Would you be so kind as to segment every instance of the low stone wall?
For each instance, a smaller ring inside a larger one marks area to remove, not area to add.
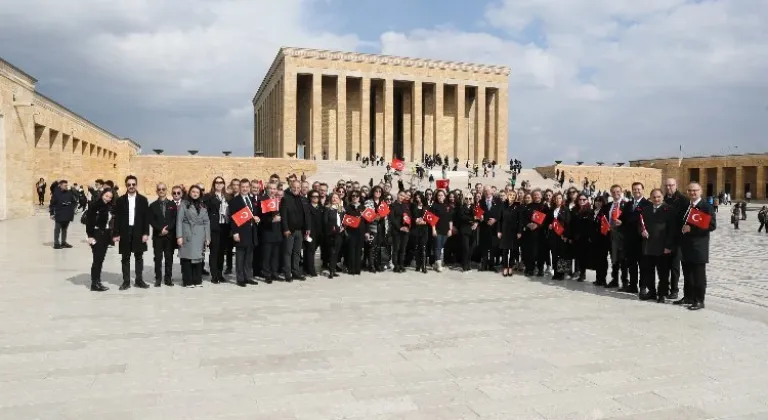
[[[195,156],[138,155],[132,158],[130,164],[131,173],[138,178],[140,192],[150,197],[155,197],[155,187],[158,182],[163,182],[170,186],[178,184],[183,184],[187,186],[200,182],[204,184],[207,190],[215,176],[223,176],[227,182],[234,178],[265,179],[275,172],[283,178],[291,174],[299,176],[304,172],[308,177],[316,172],[317,168],[314,162],[309,160],[270,158],[255,158]],[[120,190],[124,191],[123,180],[115,180],[121,184]]]
[[[613,184],[620,184],[624,190],[629,190],[633,182],[640,182],[644,184],[646,192],[652,189],[661,187],[662,181],[662,170],[653,168],[590,166],[564,165],[560,164],[534,168],[542,175],[553,180],[557,172],[565,172],[565,181],[564,186],[568,186],[571,178],[573,179],[576,186],[581,186],[585,177],[591,182],[595,181],[596,189],[605,191],[610,188]]]

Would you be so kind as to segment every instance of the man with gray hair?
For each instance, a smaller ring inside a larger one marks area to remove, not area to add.
[[[296,279],[302,281],[306,279],[302,271],[300,261],[303,242],[310,234],[310,217],[306,200],[301,194],[301,182],[295,178],[290,181],[290,188],[286,192],[280,202],[279,210],[281,222],[281,229],[283,233],[283,269],[286,283]]]
[[[171,200],[167,200],[167,186],[163,183],[158,183],[156,187],[157,198],[149,207],[149,223],[152,228],[152,244],[154,257],[155,287],[160,287],[163,279],[166,286],[173,286],[172,277],[173,255],[176,242],[175,228],[178,209],[175,203]],[[166,264],[163,271],[163,262]]]
[[[678,233],[684,224],[684,217],[690,203],[687,197],[678,190],[677,182],[675,178],[667,178],[664,183],[665,191],[664,202],[672,207],[675,216],[674,221],[676,225],[672,228],[676,230]],[[668,292],[667,297],[672,300],[677,300],[679,295],[679,282],[681,271],[680,235],[675,235],[674,239],[670,264],[670,290],[662,292]]]

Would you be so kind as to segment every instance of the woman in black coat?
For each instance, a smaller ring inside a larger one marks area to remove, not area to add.
[[[519,215],[519,219],[518,232],[520,235],[521,252],[525,275],[532,275],[534,271],[535,265],[536,251],[538,246],[537,241],[537,232],[531,229],[532,225],[531,219],[533,212],[539,206],[534,206],[531,193],[525,193],[523,197],[523,203]]]
[[[93,202],[87,213],[86,231],[88,243],[91,247],[93,257],[91,269],[91,291],[103,292],[109,289],[102,284],[101,276],[103,263],[109,246],[113,243],[113,236],[115,208],[112,202],[113,194],[111,190],[107,188],[102,191],[99,199]]]
[[[601,229],[603,217],[608,222],[610,207],[603,196],[599,196],[594,200],[592,225],[590,229],[589,250],[590,267],[594,269],[596,273],[596,281],[593,283],[597,286],[607,286],[608,261],[608,257],[611,247],[611,243],[609,231],[604,234]]]
[[[307,204],[309,217],[310,235],[311,241],[303,241],[303,268],[305,273],[311,277],[317,277],[315,259],[315,255],[319,244],[323,237],[325,213],[325,208],[320,205],[320,197],[318,191],[313,190],[308,193],[309,204]]]
[[[463,198],[462,206],[456,210],[456,219],[454,223],[458,230],[460,243],[461,266],[463,271],[469,271],[471,267],[470,264],[475,235],[478,224],[474,214],[475,204],[472,196],[468,195]]]
[[[576,205],[572,210],[572,214],[571,227],[569,236],[573,244],[576,270],[574,275],[580,283],[586,279],[586,271],[589,267],[589,242],[594,216],[588,197],[583,194],[579,194],[577,198]]]
[[[202,201],[208,212],[211,239],[209,255],[209,267],[212,283],[226,282],[223,273],[226,250],[231,249],[232,244],[228,204],[230,198],[226,193],[226,182],[222,177],[218,176],[213,179],[210,192],[203,197]]]
[[[349,197],[349,203],[346,207],[346,215],[358,217],[360,221],[358,227],[346,226],[347,237],[345,263],[348,275],[360,275],[362,267],[362,256],[365,237],[367,233],[367,224],[364,218],[362,218],[362,212],[366,209],[360,201],[360,193],[357,191],[352,191]]]
[[[325,209],[323,227],[327,242],[329,247],[328,264],[329,271],[328,278],[338,277],[337,271],[338,269],[339,257],[344,239],[345,228],[342,222],[344,215],[344,207],[339,195],[333,192],[328,198],[328,203]]]
[[[552,198],[551,210],[548,215],[549,221],[549,226],[547,234],[547,238],[552,256],[552,266],[554,270],[553,280],[564,280],[565,273],[568,271],[571,264],[570,261],[572,257],[571,246],[569,242],[570,238],[571,222],[571,213],[566,204],[562,193],[557,192]],[[555,220],[563,230],[562,234],[558,235],[555,226]]]
[[[427,274],[427,256],[426,252],[429,233],[429,227],[424,219],[425,213],[428,209],[424,196],[421,192],[417,192],[413,195],[411,209],[411,234],[410,241],[413,241],[415,245],[416,270]]]
[[[498,237],[500,240],[499,247],[501,251],[502,265],[502,276],[512,276],[514,260],[512,254],[517,245],[519,230],[519,215],[515,201],[516,196],[513,194],[507,195],[503,192],[498,195],[503,199],[500,220],[498,224]]]

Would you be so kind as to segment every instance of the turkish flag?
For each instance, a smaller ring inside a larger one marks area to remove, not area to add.
[[[436,188],[439,189],[443,189],[447,190],[449,187],[450,181],[447,179],[441,179],[436,181]]]
[[[477,218],[482,218],[484,214],[484,212],[482,208],[481,208],[479,204],[476,204],[474,210],[474,216]]]
[[[542,212],[535,210],[533,213],[531,218],[532,222],[536,223],[536,224],[540,225],[545,221],[546,215]]]
[[[400,160],[401,159],[394,158],[391,163],[392,168],[396,171],[402,172],[405,168],[405,164],[404,161]]]
[[[711,215],[700,210],[694,207],[692,207],[688,215],[686,222],[691,225],[697,227],[701,229],[709,230],[709,228],[712,217]]]
[[[253,215],[248,206],[246,206],[231,216],[233,220],[238,227],[242,226],[245,223],[253,219]]]
[[[349,215],[345,215],[342,222],[344,226],[345,226],[353,228],[358,228],[361,222],[360,217],[353,216]]]
[[[564,232],[564,228],[557,219],[555,219],[552,224],[552,229],[558,236],[562,236]]]
[[[605,215],[602,215],[600,221],[600,231],[602,235],[607,235],[610,230],[610,225]]]
[[[271,198],[273,199],[262,200],[261,203],[261,209],[263,213],[275,212],[279,210],[279,201],[275,198]]]
[[[619,220],[621,213],[620,206],[617,205],[614,210],[611,214],[611,219],[614,221]]]
[[[379,207],[377,212],[379,216],[384,217],[388,216],[390,212],[390,208],[388,204],[386,202],[382,202]]]
[[[429,211],[425,211],[424,216],[424,221],[428,224],[433,227],[438,223],[439,219],[437,216]]]
[[[403,223],[404,223],[409,226],[411,225],[411,219],[409,215],[405,213],[403,215]]]
[[[376,212],[372,209],[370,208],[366,208],[361,214],[364,219],[369,223],[373,221],[376,216]]]

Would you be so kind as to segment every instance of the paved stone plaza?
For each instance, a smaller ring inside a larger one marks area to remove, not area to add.
[[[166,288],[119,292],[119,260],[115,248],[108,252],[104,280],[112,289],[103,294],[89,292],[90,251],[84,241],[82,225],[75,221],[70,237],[75,249],[52,251],[52,223],[44,216],[0,222],[0,259],[3,269],[0,303],[0,419],[106,419],[390,420],[535,419],[622,419],[627,420],[768,419],[768,235],[756,233],[756,212],[734,232],[721,208],[721,224],[714,237],[707,310],[692,312],[670,305],[640,302],[629,296],[569,281],[559,283],[476,273],[382,274],[246,287],[208,284],[203,289]],[[151,281],[151,257],[145,275]]]

